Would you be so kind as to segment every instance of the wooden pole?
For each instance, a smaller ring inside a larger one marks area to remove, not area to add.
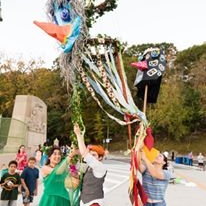
[[[120,58],[121,58],[120,56],[120,52],[117,51],[117,58],[116,56],[117,60],[117,66],[119,73],[122,84],[123,95],[126,101],[127,103],[128,101],[126,91],[126,86],[125,84],[123,75],[122,70]],[[129,144],[131,150],[132,147],[132,137],[131,130],[131,126],[132,125],[128,124],[128,128]],[[126,117],[129,122],[130,120],[130,118],[128,117]]]
[[[143,110],[143,111],[145,114],[146,116],[146,111],[147,101],[148,89],[148,85],[145,85],[144,99]]]

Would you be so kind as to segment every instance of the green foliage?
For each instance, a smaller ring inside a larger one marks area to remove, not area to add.
[[[72,98],[70,104],[71,102],[71,108],[72,114],[71,118],[72,124],[73,124],[77,123],[80,127],[82,131],[85,130],[84,124],[82,118],[82,113],[81,100],[81,96],[82,90],[80,90],[80,84],[78,83],[75,85],[73,85],[73,93]],[[77,146],[78,145],[76,137],[72,129],[71,131],[70,138],[73,144]]]
[[[181,71],[181,69],[186,67],[186,68],[190,69],[194,63],[199,61],[202,55],[206,53],[206,44],[204,44],[200,46],[194,46],[187,49],[179,53],[176,59],[175,63],[178,67]]]
[[[185,120],[185,125],[189,126],[190,128],[190,132],[194,132],[198,128],[201,118],[201,110],[200,95],[198,91],[193,88],[189,86],[188,87],[184,87],[182,91],[183,101],[183,106],[187,112],[187,117]]]
[[[206,54],[204,53],[203,53],[199,61],[194,63],[188,76],[189,76],[190,80],[191,78],[190,83],[192,88],[199,93],[200,96],[199,99],[201,107],[201,113],[203,118],[202,118],[203,120],[206,113],[206,86],[205,82],[206,76],[206,70],[205,66],[206,58]],[[203,127],[206,127],[204,126],[206,125],[202,124]]]
[[[151,122],[151,124],[154,129],[155,133],[159,134],[160,139],[168,138],[170,139],[179,140],[195,131],[198,127],[201,120],[201,110],[200,97],[198,92],[191,88],[186,86],[185,84],[179,81],[173,82],[167,82],[167,84],[164,83],[161,88],[161,89],[157,104],[150,108],[148,112],[148,117]]]
[[[187,128],[184,124],[184,120],[186,117],[186,112],[185,108],[181,105],[182,97],[179,88],[181,85],[181,83],[176,82],[175,85],[173,81],[168,84],[164,84],[161,86],[161,90],[158,98],[158,102],[154,105],[148,109],[147,115],[156,136],[157,137],[161,139],[168,138],[178,140],[188,133],[188,129]]]
[[[198,152],[203,152],[203,154],[205,154],[205,150],[206,138],[205,132],[198,132],[196,133],[190,134],[190,135],[183,139],[179,141],[169,140],[171,139],[165,139],[164,141],[160,140],[158,140],[155,142],[156,148],[157,148],[161,151],[166,151],[164,150],[171,151],[175,151],[179,156],[187,154],[192,151],[194,155],[198,155],[200,153]]]
[[[163,42],[164,43],[159,43],[153,44],[155,43],[149,43],[138,45],[133,45],[126,50],[125,50],[124,54],[128,55],[129,56],[138,56],[142,54],[143,54],[143,52],[147,49],[151,47],[156,47],[163,48],[165,50],[166,54],[168,54],[170,49],[173,48],[175,52],[176,50],[177,52],[177,50],[173,43],[169,43]]]
[[[103,132],[103,128],[104,130],[102,123],[102,117],[101,113],[98,112],[93,115],[94,117],[94,122],[93,129],[91,133],[91,134],[94,138],[95,142],[102,142],[104,137]]]

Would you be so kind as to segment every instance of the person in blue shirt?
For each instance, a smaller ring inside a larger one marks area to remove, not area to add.
[[[21,175],[22,191],[23,202],[24,206],[29,206],[33,201],[33,197],[37,195],[38,186],[39,170],[35,167],[36,161],[35,157],[30,157],[28,161],[28,167],[26,167],[23,171]]]
[[[142,184],[145,191],[148,196],[147,202],[144,206],[166,206],[165,198],[165,194],[169,181],[171,177],[171,172],[167,169],[168,163],[167,164],[167,159],[163,154],[159,153],[153,163],[150,162],[143,151],[141,151],[140,154],[140,158],[141,158],[140,162],[139,166],[140,165],[139,169],[142,174]]]

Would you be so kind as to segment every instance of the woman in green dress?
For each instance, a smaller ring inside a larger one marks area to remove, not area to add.
[[[73,205],[70,200],[69,192],[67,190],[65,186],[65,179],[68,175],[69,173],[68,164],[70,161],[73,155],[72,153],[70,154],[61,162],[61,151],[59,147],[53,146],[50,151],[48,155],[48,161],[44,167],[43,165],[42,172],[43,177],[44,189],[43,194],[40,201],[39,206],[69,206]]]

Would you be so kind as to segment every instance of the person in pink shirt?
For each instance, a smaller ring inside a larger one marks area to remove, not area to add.
[[[193,155],[192,151],[188,154],[189,164],[191,166],[193,166]]]
[[[16,155],[16,160],[18,164],[17,170],[18,169],[21,173],[27,165],[27,154],[25,150],[25,146],[24,145],[20,145],[18,152]]]

